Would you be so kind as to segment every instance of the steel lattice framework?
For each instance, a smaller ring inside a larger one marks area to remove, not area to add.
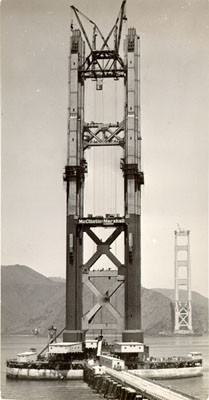
[[[191,289],[191,274],[190,251],[190,231],[188,230],[186,231],[181,229],[178,231],[174,231],[175,237],[175,321],[174,334],[189,334],[193,333],[192,322],[192,312]],[[183,296],[180,291],[181,287],[185,289],[186,299],[181,297]],[[181,274],[185,271],[184,275]]]
[[[141,170],[141,134],[140,130],[139,77],[139,59],[140,55],[139,46],[140,39],[134,28],[129,29],[124,43],[125,53],[124,60],[119,53],[122,29],[125,18],[125,1],[123,1],[119,14],[113,27],[105,39],[99,27],[76,8],[72,7],[78,22],[80,29],[72,30],[70,46],[69,71],[69,108],[68,131],[68,154],[64,177],[66,183],[67,203],[67,230],[66,251],[67,255],[66,268],[66,329],[63,335],[63,341],[79,341],[84,339],[84,332],[94,327],[94,317],[102,307],[108,309],[116,322],[107,326],[123,330],[123,341],[143,341],[141,326],[141,247],[140,242],[141,186],[144,182],[144,176]],[[121,163],[124,180],[124,215],[115,217],[111,216],[104,218],[84,217],[84,183],[87,164],[84,157],[84,153],[87,148],[99,146],[120,146],[123,150],[123,157]],[[96,81],[97,90],[102,90],[103,79],[123,79],[125,87],[124,118],[121,122],[103,123],[86,123],[84,117],[85,106],[84,101],[85,82],[88,78]],[[110,246],[123,231],[124,237],[124,266],[111,251]],[[93,271],[91,268],[100,257],[105,254],[116,267],[116,271]],[[110,301],[123,284],[125,292],[125,318]],[[83,314],[82,288],[84,284],[94,294],[96,301],[92,308]],[[96,251],[84,265],[83,261],[83,250],[84,232],[96,245]],[[105,293],[101,292],[94,283],[96,277],[114,277],[114,282]],[[115,228],[105,241],[99,238],[92,229],[96,227],[105,228]],[[93,27],[93,36],[91,42],[82,23],[81,17],[86,18]],[[87,43],[90,53],[85,56],[85,43]],[[108,324],[99,324],[98,328],[104,328]],[[100,46],[97,45],[97,35],[100,39]],[[111,37],[113,41],[113,49],[110,44]]]

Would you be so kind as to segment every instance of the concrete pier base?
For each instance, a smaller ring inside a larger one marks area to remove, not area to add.
[[[65,332],[63,334],[63,342],[83,342],[85,339],[85,335],[83,331],[79,330],[65,330]]]
[[[139,330],[126,330],[122,332],[122,342],[134,342],[143,343],[144,341],[144,335],[143,331]]]

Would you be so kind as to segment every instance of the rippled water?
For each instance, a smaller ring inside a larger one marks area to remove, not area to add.
[[[2,399],[25,400],[42,400],[92,400],[101,399],[99,395],[95,394],[83,381],[25,381],[6,379],[5,375],[6,369],[6,358],[16,358],[17,353],[22,352],[34,347],[39,351],[46,345],[46,338],[42,338],[37,336],[6,336],[2,338],[2,369],[1,373],[2,391]],[[196,396],[199,400],[204,400],[208,399],[209,389],[209,336],[203,336],[201,337],[189,337],[185,338],[171,337],[167,337],[146,338],[145,341],[150,347],[150,355],[159,357],[178,355],[186,355],[191,351],[198,351],[202,352],[204,359],[204,373],[203,377],[170,380],[162,381],[162,383],[175,388],[186,393]]]
[[[6,336],[2,338],[2,369],[1,373],[2,391],[2,399],[25,400],[91,400],[96,400],[101,398],[98,395],[92,392],[88,385],[81,381],[30,381],[6,379],[5,372],[6,374],[6,359],[11,358],[15,358],[18,353],[29,350],[32,347],[37,348],[38,352],[46,345],[47,339],[36,336]]]
[[[161,381],[162,384],[176,389],[186,393],[194,396],[201,400],[209,400],[209,336],[205,336],[195,337],[189,336],[191,337],[168,337],[146,338],[146,342],[150,347],[150,354],[157,357],[174,356],[186,356],[191,351],[197,351],[202,353],[204,362],[203,363],[203,376],[199,377],[182,379],[178,379],[166,380]]]

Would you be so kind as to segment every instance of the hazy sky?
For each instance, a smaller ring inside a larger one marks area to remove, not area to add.
[[[208,265],[207,260],[208,236],[208,185],[207,176],[208,144],[207,140],[209,97],[208,57],[209,27],[208,1],[203,0],[129,0],[127,6],[128,26],[134,26],[141,38],[141,87],[142,163],[145,176],[145,185],[142,190],[142,284],[146,287],[174,287],[174,231],[178,224],[191,232],[192,289],[208,295]],[[65,190],[62,180],[66,157],[68,90],[67,86],[70,25],[72,17],[69,2],[64,0],[4,0],[2,4],[2,114],[2,264],[24,264],[47,276],[65,276]],[[106,34],[111,28],[120,9],[121,1],[75,0],[73,4],[96,22]],[[94,99],[96,117],[100,112],[99,105],[102,99]],[[115,174],[111,180],[117,180]]]

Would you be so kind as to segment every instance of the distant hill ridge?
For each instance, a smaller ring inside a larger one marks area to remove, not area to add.
[[[64,327],[65,323],[65,279],[56,277],[54,278],[48,278],[28,267],[23,265],[8,265],[1,268],[2,303],[1,318],[2,334],[25,334],[32,333],[33,328],[39,328],[41,334],[45,335],[49,326],[56,325],[58,331]],[[155,335],[162,331],[168,333],[172,332],[173,322],[172,318],[173,312],[172,304],[173,296],[173,291],[170,289],[148,289],[142,288],[142,323],[143,329],[147,335]],[[193,304],[193,327],[196,333],[201,334],[208,331],[208,299],[196,292],[192,292]]]
[[[192,291],[192,300],[194,303],[204,307],[209,301],[206,297],[195,291]],[[170,289],[153,288],[154,291],[161,293],[169,298],[173,301],[174,301],[175,297],[174,290]],[[180,290],[181,298],[186,301],[186,291],[184,290]]]
[[[20,265],[16,264],[17,265],[12,265],[2,266],[2,279],[6,278],[6,283],[10,285],[14,285],[18,284],[22,281],[23,284],[40,284],[40,282],[51,285],[50,284],[50,278],[48,278],[41,274],[37,272],[31,268],[24,265]]]

